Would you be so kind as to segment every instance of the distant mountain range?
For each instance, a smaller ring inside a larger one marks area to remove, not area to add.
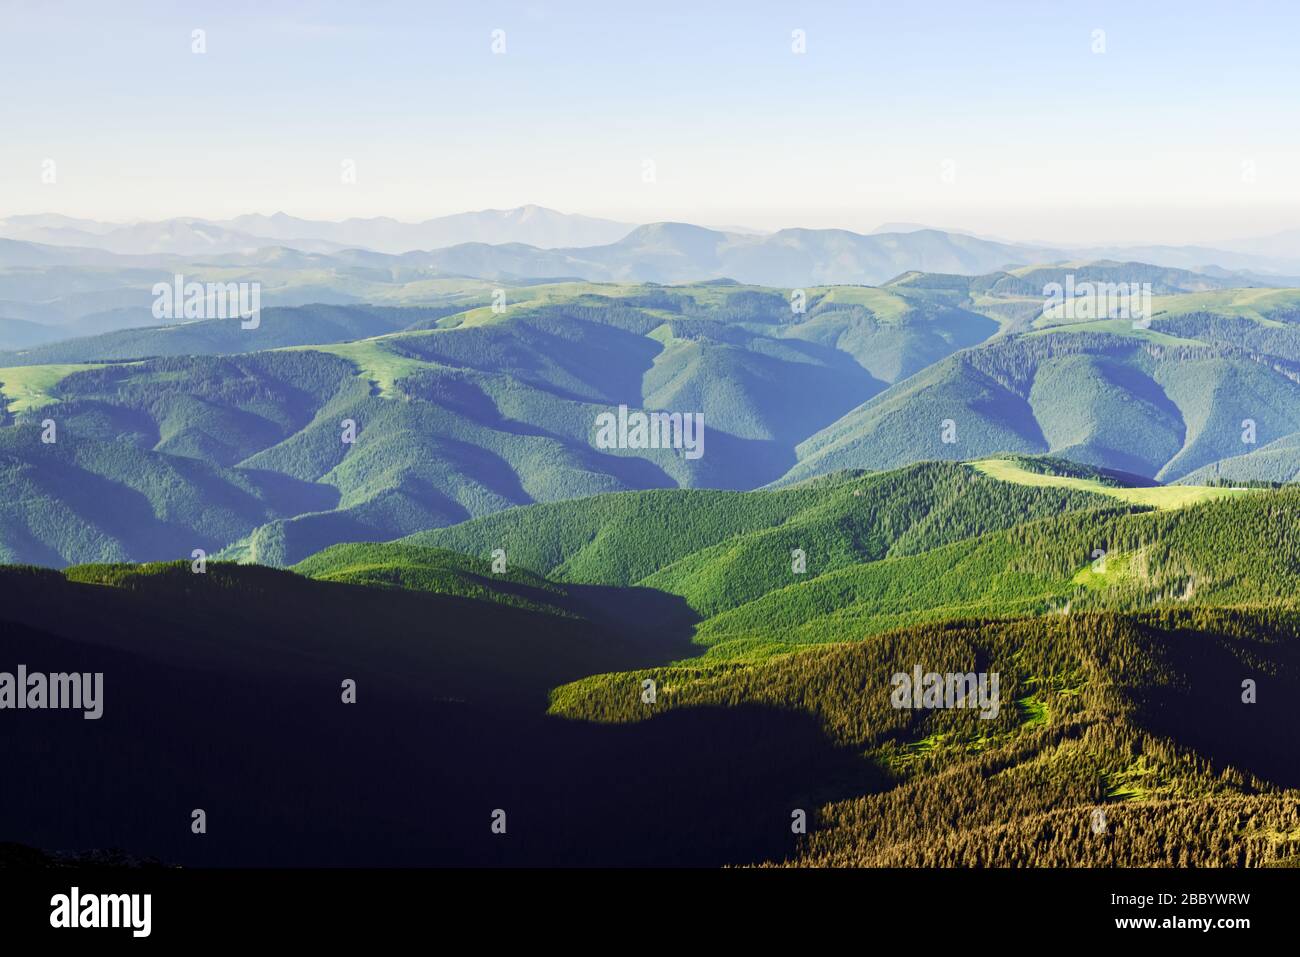
[[[634,224],[560,213],[532,204],[513,209],[467,212],[407,224],[388,217],[354,218],[338,222],[302,219],[279,212],[272,215],[249,214],[222,221],[188,217],[128,224],[114,224],[50,214],[0,218],[0,237],[44,244],[85,247],[124,254],[166,254],[186,256],[249,251],[270,245],[285,245],[305,251],[323,252],[355,247],[390,253],[451,246],[463,243],[524,243],[541,248],[599,245],[615,241],[630,232]]]
[[[150,244],[120,244],[133,252],[0,238],[0,350],[18,349],[152,324],[153,287],[180,274],[196,282],[258,282],[264,305],[285,307],[311,304],[438,305],[467,288],[479,294],[494,287],[561,281],[685,283],[727,278],[748,284],[790,289],[832,284],[878,285],[913,272],[970,277],[1053,264],[1077,273],[1090,262],[1135,262],[1109,249],[1083,260],[1068,250],[1029,247],[958,233],[924,229],[863,235],[842,230],[789,229],[769,234],[727,232],[681,223],[662,223],[636,227],[616,241],[600,245],[548,248],[520,243],[472,242],[396,254],[308,239],[294,246],[195,221],[166,224],[179,249],[217,239],[202,252],[140,251]],[[1145,269],[1177,269],[1200,278],[1176,291],[1221,287],[1300,286],[1300,262],[1290,274],[1264,270],[1286,264],[1242,254],[1189,248],[1146,249]],[[59,217],[25,217],[24,235],[44,235],[58,226]],[[997,304],[1021,312],[1043,295],[1042,287],[1019,290],[1025,301]],[[138,239],[148,227],[122,227]],[[227,249],[233,235],[249,247]],[[498,222],[526,222],[528,217],[508,216]],[[82,223],[86,235],[103,225]],[[1219,264],[1193,268],[1188,265],[1213,260]],[[281,220],[285,233],[295,229]]]
[[[685,282],[727,277],[742,283],[794,287],[836,283],[877,284],[908,270],[978,274],[1012,265],[1061,259],[1061,251],[1014,246],[931,230],[866,236],[843,230],[788,229],[765,235],[726,233],[684,223],[659,223],[639,227],[615,243],[594,247],[539,250],[520,245],[496,246],[469,244],[403,257],[445,272],[508,280],[553,277],[572,277],[595,281]]]
[[[1279,285],[1300,274],[1300,230],[1210,246],[1120,245],[1072,246],[1013,242],[907,223],[886,225],[867,235],[840,229],[791,228],[769,233],[664,222],[640,225],[568,214],[529,204],[515,209],[468,212],[408,224],[388,217],[355,218],[337,222],[302,219],[282,213],[242,215],[225,221],[185,217],[152,222],[116,224],[49,214],[0,218],[0,239],[68,250],[0,248],[0,268],[58,263],[86,266],[111,264],[104,254],[132,257],[177,257],[204,262],[216,257],[240,257],[227,263],[252,264],[270,247],[283,247],[305,254],[337,255],[352,250],[395,256],[403,266],[415,264],[444,273],[502,280],[576,278],[597,281],[689,282],[717,278],[774,286],[799,286],[823,283],[880,283],[908,270],[974,275],[1018,265],[1076,260],[1117,259],[1194,270],[1277,278]]]

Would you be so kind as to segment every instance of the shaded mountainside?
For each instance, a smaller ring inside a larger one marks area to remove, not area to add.
[[[414,589],[314,580],[271,569],[213,564],[201,575],[177,566],[82,566],[61,572],[0,568],[5,601],[0,617],[0,655],[35,672],[102,672],[102,718],[86,722],[78,711],[17,711],[0,747],[8,784],[0,792],[2,840],[36,848],[127,848],[134,857],[185,865],[720,864],[784,853],[789,841],[781,810],[805,779],[860,771],[823,740],[812,721],[762,708],[700,711],[638,729],[579,724],[544,716],[546,687],[595,669],[633,666],[684,650],[659,631],[631,638],[567,614],[439,593],[434,571]],[[658,617],[623,595],[614,605],[646,620]],[[490,831],[496,808],[507,813],[509,840]],[[190,833],[192,809],[207,812],[207,834]],[[672,768],[668,775],[628,774],[627,767]],[[47,855],[8,855],[13,864],[39,864]],[[453,591],[472,566],[441,577]],[[355,681],[356,704],[342,701],[345,679]]]

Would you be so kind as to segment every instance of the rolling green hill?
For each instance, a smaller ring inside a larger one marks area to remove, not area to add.
[[[1241,455],[1228,457],[1202,467],[1186,476],[1187,483],[1201,482],[1273,482],[1288,483],[1300,480],[1300,433],[1294,433]]]
[[[513,509],[378,547],[395,561],[436,548],[484,560],[500,548],[510,567],[557,582],[615,587],[637,586],[682,597],[695,617],[696,640],[710,653],[690,666],[764,656],[802,644],[846,641],[921,622],[970,617],[1011,617],[1092,608],[1126,611],[1189,603],[1291,605],[1300,559],[1293,530],[1300,512],[1300,491],[1133,484],[1130,477],[1050,458],[1012,457],[970,463],[926,463],[887,473],[833,475],[782,489],[744,493],[685,490],[627,493]],[[1226,543],[1243,534],[1254,544],[1248,560],[1238,558]]]
[[[965,350],[888,389],[797,446],[799,462],[781,481],[794,481],[838,468],[899,466],[920,457],[966,460],[1002,452],[1045,453],[1167,481],[1177,480],[1205,465],[1243,453],[1244,422],[1253,422],[1261,446],[1293,433],[1300,418],[1300,365],[1288,355],[1270,356],[1226,344],[1170,347],[1143,339],[1143,334],[1055,332],[1051,334],[1003,338],[982,347]]]
[[[1132,264],[1095,264],[970,276],[906,273],[883,287],[822,286],[800,290],[802,311],[791,307],[793,293],[721,281],[680,286],[569,283],[510,286],[503,310],[486,305],[482,284],[444,285],[441,304],[416,308],[346,305],[267,310],[259,330],[220,320],[125,331],[31,351],[0,368],[6,470],[24,493],[0,505],[0,556],[55,565],[93,560],[162,560],[203,548],[229,558],[284,566],[339,542],[384,541],[525,505],[645,489],[781,487],[842,469],[890,469],[923,460],[969,461],[1003,453],[1054,455],[1158,481],[1275,480],[1300,473],[1290,438],[1300,415],[1300,339],[1288,290],[1222,290],[1206,277]],[[1109,279],[1143,278],[1168,291],[1152,329],[1082,332],[1070,325],[1028,330],[999,305],[1026,300],[1026,290],[1064,268]],[[698,459],[672,449],[605,449],[595,446],[597,417],[620,407],[704,414],[707,441]],[[46,418],[59,427],[57,454],[39,441]],[[74,518],[56,532],[49,517],[63,510]],[[346,421],[355,425],[355,443],[342,442]],[[95,491],[79,496],[66,490],[78,483]]]
[[[564,606],[571,598],[561,585],[526,571],[493,571],[491,561],[478,559],[447,550],[391,544],[358,543],[333,546],[295,565],[292,570],[312,579],[373,587],[420,591],[512,606],[549,614],[572,615]]]
[[[1231,498],[1137,515],[1115,510],[1073,512],[958,541],[917,554],[850,566],[778,590],[700,623],[695,637],[724,657],[762,653],[803,643],[847,641],[918,622],[970,617],[992,618],[1094,608],[1126,610],[1193,602],[1219,605],[1260,604],[1294,607],[1298,562],[1295,521],[1300,515],[1300,494],[1291,489],[1279,491],[1254,490]],[[1244,556],[1227,544],[1235,540],[1255,543]]]
[[[1023,485],[986,478],[963,464],[927,463],[888,473],[833,475],[786,489],[745,493],[680,490],[621,494],[510,510],[447,528],[420,533],[404,541],[483,556],[502,547],[513,562],[557,580],[610,585],[641,585],[683,596],[698,613],[710,615],[802,580],[895,555],[917,554],[943,544],[1068,510],[1103,508],[1113,503],[1090,490]],[[804,571],[794,571],[794,550],[803,551]]]
[[[286,566],[337,542],[383,540],[516,506],[622,490],[680,486],[747,488],[778,476],[793,462],[795,443],[887,384],[875,375],[893,375],[987,335],[996,327],[983,317],[873,289],[806,289],[807,313],[792,313],[786,293],[713,283],[684,287],[561,285],[510,289],[506,311],[317,306],[269,311],[256,331],[216,321],[128,331],[27,355],[0,375],[8,422],[5,466],[17,475],[39,476],[45,450],[34,427],[51,415],[59,428],[59,452],[102,481],[93,495],[69,500],[58,483],[27,483],[24,497],[1,507],[0,553],[12,560],[58,565],[89,560],[165,560],[201,547],[234,558]],[[596,417],[621,405],[705,414],[708,454],[693,460],[672,449],[598,449],[594,443]],[[228,471],[167,490],[139,472],[165,467],[187,475],[198,463]],[[280,493],[264,505],[246,502],[218,521],[201,516],[218,503],[248,499],[248,484],[273,484]],[[78,520],[54,533],[45,517],[69,507]],[[134,515],[130,535],[114,522],[115,499],[133,498],[116,510]],[[39,361],[76,355],[96,361],[39,365]],[[355,443],[341,442],[345,420],[355,423]],[[117,464],[100,476],[95,465],[111,453]],[[195,512],[194,524],[175,518],[178,508]]]

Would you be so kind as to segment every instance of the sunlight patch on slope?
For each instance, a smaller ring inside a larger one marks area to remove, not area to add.
[[[861,305],[871,310],[879,321],[889,321],[899,319],[913,308],[905,299],[889,291],[875,287],[865,286],[831,286],[829,287],[815,287],[808,290],[809,299],[820,296],[819,302],[829,302],[841,305]]]
[[[1300,290],[1288,288],[1239,288],[1153,297],[1152,305],[1153,314],[1157,320],[1163,315],[1171,316],[1201,312],[1210,312],[1224,316],[1240,316],[1270,327],[1277,327],[1285,324],[1267,317],[1274,311],[1300,309]]]
[[[35,410],[60,401],[50,392],[67,376],[76,372],[97,368],[96,364],[51,364],[0,368],[0,394],[10,413],[16,414]]]
[[[1096,480],[1032,472],[1006,459],[986,459],[967,463],[981,472],[995,479],[1022,485],[1065,488],[1105,495],[1126,503],[1162,509],[1180,508],[1199,503],[1251,493],[1250,489],[1198,486],[1115,487]]]

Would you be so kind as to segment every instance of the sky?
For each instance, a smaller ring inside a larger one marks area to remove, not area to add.
[[[921,223],[1008,239],[1065,242],[1210,242],[1300,228],[1300,58],[1294,55],[1300,4],[1272,2],[835,2],[386,2],[63,3],[0,1],[0,216],[45,212],[116,221],[283,211],[310,219],[384,215],[404,220],[529,203],[632,222],[671,220],[762,229],[798,226],[870,230],[887,223]],[[196,30],[202,30],[205,52],[194,52]]]

